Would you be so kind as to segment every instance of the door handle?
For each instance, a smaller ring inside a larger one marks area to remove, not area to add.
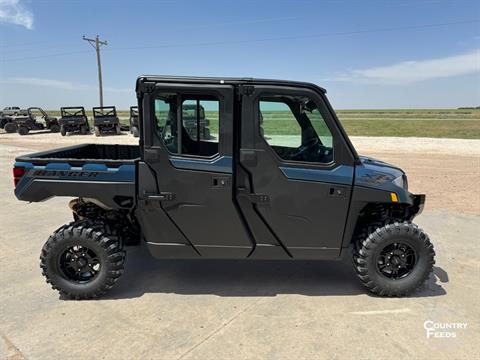
[[[230,181],[229,177],[213,177],[212,180],[212,186],[215,188],[223,188],[230,187],[231,182]]]
[[[345,197],[346,193],[346,189],[343,187],[331,187],[329,190],[329,195],[333,197]]]
[[[151,201],[171,201],[175,199],[175,194],[170,192],[161,192],[158,194],[144,193],[145,199]]]

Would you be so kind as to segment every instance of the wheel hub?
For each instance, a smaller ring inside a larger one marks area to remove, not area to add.
[[[391,279],[395,280],[403,278],[407,276],[412,272],[416,262],[416,253],[409,245],[402,243],[393,243],[383,248],[378,257],[377,262],[377,268],[381,274]]]
[[[84,246],[76,245],[68,248],[63,252],[59,258],[59,267],[63,276],[70,281],[77,283],[85,283],[93,280],[98,274],[100,270],[100,261],[96,253],[91,249]]]

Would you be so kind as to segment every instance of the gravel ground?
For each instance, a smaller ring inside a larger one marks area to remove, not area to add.
[[[462,140],[409,138],[352,138],[358,151],[397,164],[407,171],[412,191],[427,193],[427,207],[415,221],[429,233],[437,253],[434,274],[422,290],[410,298],[388,299],[371,296],[361,288],[348,260],[335,262],[156,261],[141,247],[128,248],[126,272],[116,288],[106,298],[96,301],[65,301],[49,288],[40,274],[38,256],[43,243],[56,228],[72,218],[65,199],[58,198],[42,203],[30,204],[17,201],[13,194],[11,167],[14,157],[24,153],[82,142],[136,143],[130,135],[97,138],[81,136],[62,137],[57,134],[43,134],[20,137],[16,134],[0,134],[0,220],[2,226],[0,244],[0,358],[12,359],[93,358],[119,359],[136,358],[159,359],[218,359],[222,358],[309,359],[338,359],[405,358],[428,359],[479,359],[480,310],[477,303],[480,296],[480,248],[476,243],[480,227],[480,200],[477,194],[480,177],[480,140]],[[426,338],[425,321],[468,324],[466,328],[457,330],[454,338]]]

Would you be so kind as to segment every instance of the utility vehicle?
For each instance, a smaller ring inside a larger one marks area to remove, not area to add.
[[[53,132],[60,132],[60,127],[57,118],[48,115],[42,108],[38,107],[31,107],[26,110],[26,115],[22,115],[10,117],[9,121],[5,123],[4,128],[7,133],[11,133],[16,132],[21,135],[26,135],[32,130],[42,130],[47,129]]]
[[[74,132],[78,132],[83,135],[84,135],[90,132],[90,128],[84,107],[80,106],[75,107],[61,107],[61,118],[59,119],[59,123],[61,127],[60,131],[62,136],[66,136],[68,132],[69,133]]]
[[[12,121],[12,116],[6,115],[0,112],[0,129],[4,129],[5,125]]]
[[[131,106],[130,109],[130,117],[129,121],[130,125],[130,131],[134,136],[135,137],[139,137],[139,133],[138,114],[138,106]]]
[[[143,243],[154,257],[162,259],[180,258],[195,259],[307,259],[312,260],[339,259],[353,249],[354,268],[362,284],[373,293],[385,296],[402,296],[410,294],[426,281],[434,265],[434,250],[427,234],[410,221],[422,211],[426,196],[409,193],[406,174],[397,167],[357,154],[327,99],[324,89],[310,83],[242,78],[212,78],[144,76],[138,78],[136,86],[139,110],[140,146],[85,144],[17,157],[14,166],[15,194],[19,200],[38,202],[57,196],[74,197],[70,202],[74,221],[57,229],[44,244],[40,258],[43,273],[49,283],[67,297],[82,299],[99,297],[116,284],[124,270],[125,245]],[[190,136],[185,127],[183,107],[193,102],[217,113],[218,138],[207,140]]]
[[[115,106],[106,106],[104,107],[93,107],[93,116],[95,135],[99,136],[103,133],[108,132],[112,132],[120,136],[121,132],[120,123],[117,114]]]
[[[20,115],[21,116],[27,116],[27,110],[23,109],[20,109],[20,107],[12,106],[10,107],[4,107],[4,109],[0,111],[0,129],[4,129],[5,125],[8,123],[12,122],[12,118]],[[17,129],[11,130],[14,128],[10,127],[11,132],[15,132],[16,130]]]

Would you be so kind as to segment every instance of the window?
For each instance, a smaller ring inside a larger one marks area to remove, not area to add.
[[[281,159],[292,161],[298,161],[320,163],[329,163],[333,161],[333,140],[332,135],[317,105],[310,99],[306,97],[290,96],[266,96],[259,99],[259,112],[260,132],[265,140]]]
[[[207,96],[198,97],[175,94],[159,94],[155,100],[155,107],[156,125],[157,133],[171,153],[181,155],[193,155],[197,156],[210,157],[218,153],[219,139],[220,105],[219,101],[213,97]],[[181,107],[181,111],[177,110]]]

